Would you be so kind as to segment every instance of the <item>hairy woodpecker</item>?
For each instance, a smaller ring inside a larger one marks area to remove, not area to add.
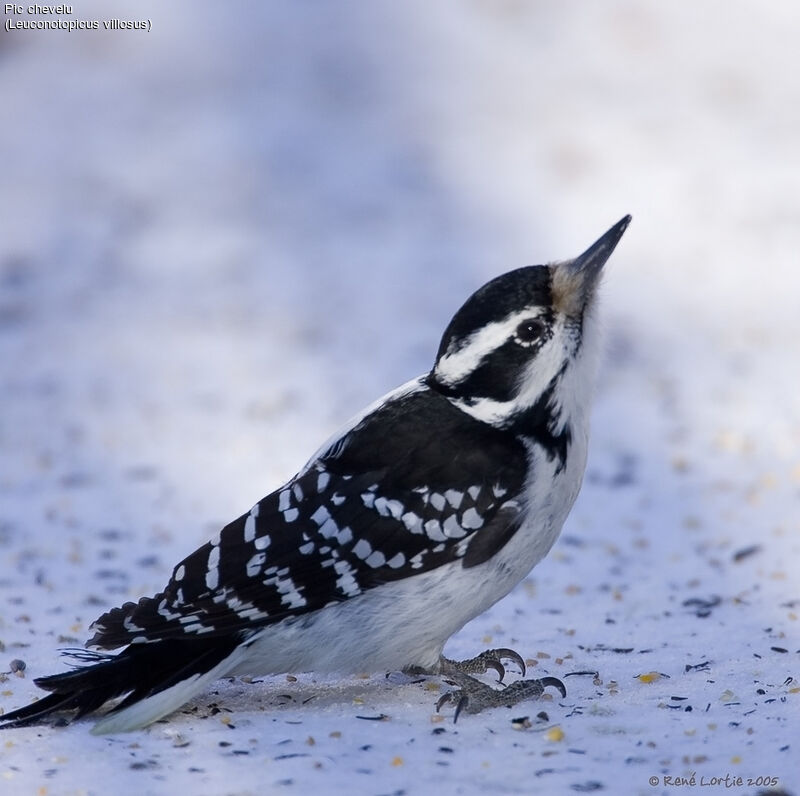
[[[304,671],[353,672],[406,669],[447,675],[461,689],[442,698],[470,712],[539,695],[547,685],[565,690],[557,679],[520,680],[499,691],[470,676],[491,667],[504,676],[503,658],[525,665],[513,650],[489,650],[468,661],[452,661],[441,655],[446,639],[509,592],[552,547],[580,489],[586,460],[592,384],[596,361],[595,299],[602,269],[631,220],[627,215],[575,260],[516,269],[489,281],[469,298],[446,327],[432,371],[398,388],[367,408],[321,448],[288,483],[268,495],[176,566],[163,592],[106,612],[93,625],[89,647],[124,650],[116,655],[86,650],[75,655],[86,665],[34,681],[50,695],[0,718],[6,726],[22,726],[59,711],[74,710],[81,717],[117,697],[123,697],[95,726],[94,733],[134,730],[168,715],[219,677]]]

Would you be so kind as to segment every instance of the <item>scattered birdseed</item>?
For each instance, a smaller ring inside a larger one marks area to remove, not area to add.
[[[732,557],[733,561],[737,563],[761,551],[762,547],[761,545],[755,544],[741,549],[734,553]]]
[[[661,679],[662,675],[658,672],[652,672],[644,673],[637,676],[636,677],[640,682],[645,683],[651,683]]]
[[[12,659],[9,665],[10,672],[20,677],[24,677],[24,672],[26,668],[26,664],[23,660],[19,659]]]
[[[695,598],[691,598],[684,601],[681,606],[690,608],[697,618],[707,618],[711,613],[713,608],[717,607],[721,602],[721,598],[716,595],[712,595],[709,599]]]
[[[545,737],[550,741],[554,742],[558,742],[562,741],[565,737],[565,733],[560,726],[556,725],[545,732]]]

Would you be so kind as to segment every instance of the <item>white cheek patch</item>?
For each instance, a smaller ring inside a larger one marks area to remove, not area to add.
[[[536,356],[522,373],[516,396],[510,401],[499,401],[489,398],[482,398],[473,402],[457,399],[451,399],[458,407],[478,420],[494,425],[502,425],[515,414],[528,407],[533,406],[547,388],[552,380],[562,368],[569,355],[564,345],[565,331],[563,321],[559,320],[554,324],[552,336],[542,346]]]
[[[476,370],[484,358],[503,345],[513,337],[516,328],[522,320],[537,318],[545,312],[545,308],[533,306],[513,313],[501,321],[490,323],[473,333],[457,350],[447,353],[439,359],[434,370],[435,379],[446,386],[454,386],[465,379]]]
[[[534,360],[529,363],[520,382],[517,398],[514,402],[517,406],[532,406],[547,388],[550,383],[563,367],[569,356],[564,344],[564,331],[563,324],[560,320],[554,328],[552,337],[540,350]]]

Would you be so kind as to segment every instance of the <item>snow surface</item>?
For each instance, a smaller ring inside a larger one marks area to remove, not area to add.
[[[800,793],[800,583],[800,313],[800,14],[789,0],[766,3],[530,2],[209,3],[205,0],[118,4],[77,0],[72,19],[151,18],[152,32],[11,31],[0,37],[0,672],[22,658],[27,670],[0,683],[0,710],[10,711],[39,694],[31,679],[61,669],[56,649],[84,642],[90,622],[109,607],[160,589],[175,562],[295,471],[336,426],[377,396],[429,367],[448,317],[476,286],[510,267],[575,255],[626,212],[635,217],[608,269],[604,292],[607,359],[601,372],[586,485],[554,551],[512,594],[453,638],[446,652],[465,658],[488,646],[513,646],[532,661],[533,674],[563,677],[569,696],[452,720],[434,715],[440,685],[354,676],[223,682],[166,721],[128,736],[92,737],[87,720],[66,728],[41,727],[0,733],[0,794],[513,793],[761,793],[763,778],[776,778],[775,792]]]

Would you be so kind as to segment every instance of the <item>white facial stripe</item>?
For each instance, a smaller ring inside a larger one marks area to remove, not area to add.
[[[513,313],[501,321],[490,323],[473,333],[459,349],[440,358],[435,369],[435,375],[438,381],[449,386],[454,386],[469,376],[479,365],[483,358],[506,343],[522,320],[535,318],[544,313],[544,307],[529,307]]]
[[[535,360],[529,364],[524,374],[515,403],[518,406],[526,407],[535,404],[547,387],[552,379],[562,367],[567,356],[564,346],[564,323],[560,321],[555,325],[553,337],[540,349]],[[556,401],[560,391],[556,391]],[[560,429],[550,429],[555,432]]]
[[[563,364],[565,353],[563,346],[563,322],[558,321],[553,330],[553,335],[540,349],[535,360],[529,364],[522,377],[518,393],[512,400],[503,402],[488,398],[482,398],[471,404],[460,399],[451,399],[458,407],[477,419],[495,425],[501,424],[517,412],[535,404]],[[560,429],[552,429],[555,433]],[[532,317],[526,313],[525,317]]]

